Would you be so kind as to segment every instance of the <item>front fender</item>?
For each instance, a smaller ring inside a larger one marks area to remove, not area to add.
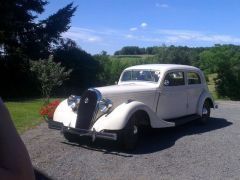
[[[76,113],[72,111],[72,109],[68,106],[67,99],[66,99],[60,103],[56,109],[54,113],[53,120],[57,122],[63,123],[65,127],[66,126],[69,126],[74,128],[76,123],[77,115]]]
[[[150,123],[152,127],[170,127],[174,125],[172,124],[162,120],[157,117],[155,112],[154,112],[147,106],[144,103],[136,101],[133,101],[128,103],[124,103],[115,108],[111,113],[101,116],[95,123],[92,128],[96,130],[96,131],[107,130],[120,130],[124,128],[128,121],[131,117],[136,111],[141,110],[145,111],[149,116],[150,120]]]

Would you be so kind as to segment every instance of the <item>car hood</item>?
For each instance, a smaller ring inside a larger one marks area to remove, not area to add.
[[[157,86],[156,84],[149,83],[139,84],[133,83],[131,84],[125,84],[108,86],[95,88],[96,89],[100,92],[103,98],[107,98],[111,100],[113,103],[114,107],[115,107],[131,99],[132,100],[136,100],[142,102],[150,107],[152,107],[154,103],[155,99],[156,92]]]
[[[155,85],[150,84],[150,83],[146,85],[147,84],[137,84],[131,83],[133,84],[127,84],[115,85],[100,87],[94,88],[96,89],[101,92],[101,93],[103,97],[108,96],[117,96],[121,94],[138,93],[151,91],[155,91],[156,89],[156,85],[154,84]]]

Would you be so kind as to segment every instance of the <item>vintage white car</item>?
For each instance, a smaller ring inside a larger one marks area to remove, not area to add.
[[[160,128],[173,127],[193,120],[197,120],[204,123],[209,119],[210,113],[210,108],[217,108],[209,91],[202,71],[195,67],[185,65],[163,64],[150,64],[148,65],[138,65],[127,68],[123,71],[117,84],[110,86],[91,88],[85,91],[81,97],[72,95],[67,99],[61,102],[55,111],[53,120],[49,127],[61,126],[64,137],[70,141],[74,141],[81,136],[90,136],[93,141],[97,138],[113,140],[119,140],[126,149],[131,149],[135,147],[138,140],[139,127],[144,126],[149,126],[152,128]]]

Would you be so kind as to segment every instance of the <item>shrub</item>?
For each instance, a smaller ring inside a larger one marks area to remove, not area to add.
[[[30,64],[31,67],[30,70],[35,73],[36,76],[39,81],[41,88],[42,95],[46,98],[45,101],[45,102],[49,102],[49,99],[54,88],[58,87],[62,85],[64,81],[68,79],[72,70],[65,70],[67,69],[60,64],[62,63],[57,63],[53,61],[53,57],[51,55],[48,59],[36,61],[31,61]]]
[[[46,105],[41,108],[39,114],[40,112],[40,115],[44,117],[46,119],[52,119],[55,111],[57,107],[60,103],[60,100],[55,100]]]

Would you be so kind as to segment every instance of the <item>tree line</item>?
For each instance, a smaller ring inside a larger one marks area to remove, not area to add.
[[[141,48],[137,46],[127,46],[125,47],[124,47],[120,50],[115,52],[114,55],[136,55],[149,54],[153,54],[156,52],[154,51],[156,47],[149,47],[145,48],[143,47]]]
[[[198,67],[204,71],[207,81],[209,74],[215,74],[216,76],[214,79],[215,84],[217,93],[220,98],[229,98],[235,100],[240,100],[240,46],[228,44],[224,45],[217,44],[212,47],[199,47],[173,46],[157,46],[144,48],[147,49],[151,48],[154,49],[152,56],[147,56],[144,58],[135,58],[137,54],[135,55],[136,49],[141,49],[136,46],[130,47],[131,46],[124,47],[120,50],[115,52],[116,57],[120,57],[132,57],[128,55],[134,55],[132,59],[130,58],[126,58],[126,60],[115,60],[118,58],[113,58],[110,56],[105,56],[104,65],[103,64],[104,69],[100,74],[102,78],[108,82],[113,83],[114,81],[120,74],[123,69],[129,66],[139,64],[160,63],[167,64],[165,63],[174,64],[181,64],[190,65]],[[101,74],[101,73],[105,74],[105,76]]]

